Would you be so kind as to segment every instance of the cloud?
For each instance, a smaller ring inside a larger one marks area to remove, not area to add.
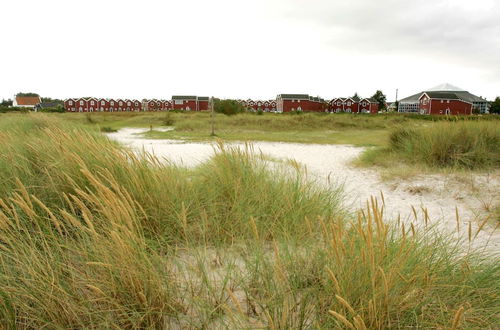
[[[290,1],[280,1],[283,11],[282,18],[290,20],[303,20],[322,29],[325,43],[336,49],[343,51],[367,54],[394,53],[410,55],[422,55],[470,66],[492,70],[496,74],[500,73],[500,2],[491,0],[466,1],[462,0],[422,0],[412,1],[390,0],[350,0],[331,1],[309,0],[294,0]]]

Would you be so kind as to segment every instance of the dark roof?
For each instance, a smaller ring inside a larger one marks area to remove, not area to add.
[[[360,100],[360,98],[356,95],[351,98],[351,99],[355,101],[355,102],[359,102]]]
[[[277,96],[281,97],[283,99],[296,99],[305,100],[309,100],[309,95],[307,94],[281,94]]]
[[[209,101],[209,97],[198,97],[198,100],[201,101]]]
[[[466,91],[457,91],[453,93],[455,94],[461,98],[462,100],[473,103],[474,102],[488,102],[487,100],[472,94]]]
[[[478,103],[487,102],[487,100],[472,94],[466,91],[425,91],[431,98],[456,99],[460,99],[464,101],[472,103],[476,102]],[[399,100],[399,103],[418,103],[419,99],[424,92],[419,93],[403,99]]]
[[[419,103],[419,100],[421,96],[423,93],[421,92],[416,94],[415,94],[411,96],[404,98],[400,100],[399,99],[399,103]]]
[[[461,98],[457,96],[455,92],[450,92],[428,91],[430,92],[425,92],[430,98],[437,99],[459,99]]]
[[[172,100],[196,100],[197,98],[197,96],[183,96],[175,95],[177,96],[172,96]]]
[[[58,106],[59,104],[55,102],[43,102],[38,104],[37,103],[37,107],[42,109],[45,108],[53,108]]]

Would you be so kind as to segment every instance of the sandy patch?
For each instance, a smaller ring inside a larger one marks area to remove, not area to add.
[[[369,169],[361,169],[351,166],[350,162],[363,152],[364,148],[341,145],[322,145],[293,143],[253,142],[254,149],[277,159],[293,159],[306,167],[309,178],[320,184],[331,185],[343,184],[349,205],[353,209],[365,206],[367,201],[373,196],[380,198],[384,194],[386,219],[399,219],[406,222],[416,222],[423,225],[426,213],[431,224],[448,233],[461,238],[468,244],[469,226],[472,236],[477,236],[470,246],[478,248],[486,248],[489,253],[498,254],[500,246],[500,233],[488,224],[476,235],[481,223],[487,215],[487,208],[496,200],[500,199],[500,177],[498,173],[487,175],[472,175],[466,179],[445,175],[424,175],[407,180],[388,182],[382,182],[377,171]],[[214,154],[214,143],[196,143],[173,140],[141,139],[140,135],[145,129],[126,128],[114,133],[106,134],[111,138],[137,150],[144,150],[174,163],[190,167],[196,166]],[[231,145],[244,147],[244,143],[226,143]]]

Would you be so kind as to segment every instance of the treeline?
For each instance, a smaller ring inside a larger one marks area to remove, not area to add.
[[[30,111],[34,111],[33,110],[29,108],[19,107],[8,106],[0,105],[0,113],[14,112],[18,112],[27,113]],[[62,113],[66,112],[63,106],[58,106],[54,107],[49,107],[37,110],[38,112],[51,113]]]

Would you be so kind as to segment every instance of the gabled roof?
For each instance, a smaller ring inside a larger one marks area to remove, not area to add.
[[[41,103],[41,98],[38,96],[16,96],[16,103],[21,106],[34,106],[40,103]]]
[[[198,101],[209,101],[209,97],[197,97]]]
[[[443,93],[452,93],[458,98],[464,101],[471,103],[484,103],[488,101],[467,91],[466,91],[450,84],[445,83],[434,87],[429,89],[428,90],[399,100],[399,103],[418,103],[418,101],[424,92],[431,93],[441,93],[443,95],[432,98],[438,98],[442,96],[444,99]],[[448,99],[452,99],[450,96]]]

